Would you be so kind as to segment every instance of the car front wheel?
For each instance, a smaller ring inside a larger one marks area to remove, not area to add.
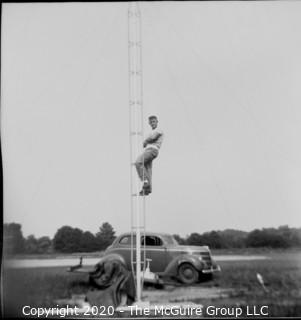
[[[199,278],[199,274],[197,270],[189,263],[185,263],[181,264],[178,270],[178,276],[180,281],[185,284],[193,284],[197,282]]]

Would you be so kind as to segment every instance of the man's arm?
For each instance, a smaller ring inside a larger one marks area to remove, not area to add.
[[[145,139],[143,143],[143,147],[146,147],[146,145],[155,141],[163,134],[160,132],[154,132],[151,136]]]

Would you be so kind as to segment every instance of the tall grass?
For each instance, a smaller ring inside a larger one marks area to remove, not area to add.
[[[88,276],[83,274],[74,274],[66,272],[66,268],[60,267],[55,268],[41,268],[19,269],[6,269],[3,273],[3,292],[4,312],[6,316],[21,316],[22,308],[27,305],[34,307],[56,307],[55,299],[71,298],[72,294],[84,294],[89,290]]]

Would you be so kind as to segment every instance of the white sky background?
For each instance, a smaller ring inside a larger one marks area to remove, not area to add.
[[[246,230],[287,224],[292,227],[301,227],[301,150],[300,146],[301,128],[301,2],[293,1],[253,2],[159,2],[141,3],[143,42],[143,80],[145,115],[157,114],[165,137],[159,156],[154,162],[153,193],[147,200],[147,230],[184,234],[231,228]],[[2,60],[1,135],[4,177],[4,222],[17,222],[22,224],[23,235],[52,236],[60,226],[67,225],[95,232],[103,222],[110,222],[118,234],[130,229],[130,193],[128,79],[127,3],[61,3],[19,4],[3,4],[2,19]]]

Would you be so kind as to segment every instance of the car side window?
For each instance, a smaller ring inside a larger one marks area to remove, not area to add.
[[[154,236],[146,236],[145,239],[145,245],[148,246],[162,246],[163,244],[162,240],[158,237]],[[144,245],[144,236],[142,239],[142,245]]]

